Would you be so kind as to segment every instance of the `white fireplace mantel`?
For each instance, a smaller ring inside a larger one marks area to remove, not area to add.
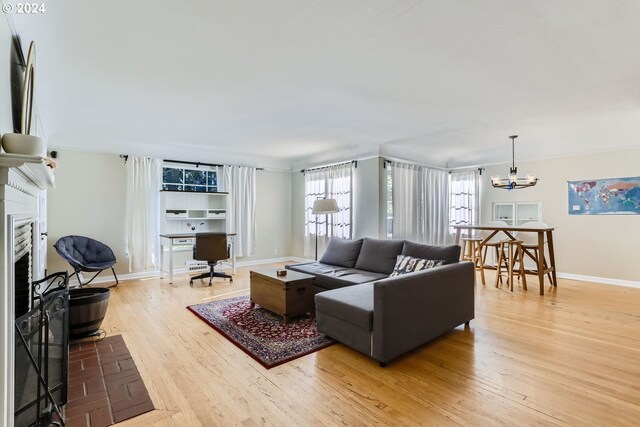
[[[13,392],[15,316],[14,306],[13,273],[13,221],[28,218],[38,220],[40,216],[39,197],[49,187],[54,185],[54,177],[50,168],[46,166],[42,157],[0,153],[0,340],[0,427],[12,427],[14,423]],[[40,239],[40,232],[37,220],[34,232],[34,239]]]
[[[43,158],[38,156],[30,156],[14,154],[0,153],[0,168],[17,168],[27,180],[41,190],[45,190],[50,186],[55,187],[55,181],[51,168],[45,165]]]

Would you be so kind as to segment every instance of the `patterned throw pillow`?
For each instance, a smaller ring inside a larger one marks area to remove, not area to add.
[[[441,260],[429,260],[418,258],[413,257],[405,255],[398,255],[396,263],[393,271],[389,277],[394,277],[400,275],[423,270],[443,265],[446,263]]]

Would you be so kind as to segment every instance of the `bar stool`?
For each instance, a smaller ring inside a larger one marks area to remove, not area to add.
[[[481,251],[481,243],[483,239],[476,237],[467,237],[461,239],[462,243],[462,260],[469,261],[473,261],[475,271],[480,271],[482,284],[484,287],[485,283],[485,279],[484,268],[482,260]],[[475,281],[475,274],[474,276],[474,283]]]
[[[548,268],[547,260],[544,251],[539,253],[537,233],[531,232],[520,232],[519,237],[522,241],[522,248],[528,250],[526,253],[536,265],[530,272],[537,275],[538,274],[537,267],[538,257],[542,256],[542,261],[545,272]],[[545,223],[540,221],[533,221],[522,224],[523,228],[546,228],[549,226]],[[547,275],[551,284],[554,284],[550,270]],[[546,247],[548,243],[545,235],[544,244]]]
[[[496,275],[496,288],[502,283],[503,271],[502,272],[503,267],[507,269],[506,273],[507,283],[511,291],[513,291],[514,273],[522,280],[522,285],[524,290],[527,290],[526,278],[525,274],[523,254],[522,241],[518,240],[505,239],[499,242],[499,256]],[[514,268],[517,261],[519,263],[519,267],[516,272]]]
[[[490,248],[493,248],[495,251],[495,257],[493,260],[494,263],[497,263],[499,256],[499,248],[500,240],[504,240],[504,234],[501,232],[496,233],[490,239],[489,236],[494,232],[489,230],[480,230],[479,234],[479,238],[484,242],[481,246],[482,258],[483,267],[487,265],[487,256]],[[508,227],[508,224],[504,221],[499,220],[495,221],[490,221],[483,224],[483,226],[500,227]]]

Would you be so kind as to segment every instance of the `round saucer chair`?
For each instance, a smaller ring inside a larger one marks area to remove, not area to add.
[[[118,285],[119,281],[113,267],[116,262],[116,258],[110,247],[99,241],[84,236],[70,235],[61,238],[53,245],[57,253],[69,263],[75,272],[68,278],[71,278],[75,273],[80,287],[87,285],[93,281],[101,272],[110,268]],[[87,282],[83,283],[82,272],[95,272],[95,275]]]

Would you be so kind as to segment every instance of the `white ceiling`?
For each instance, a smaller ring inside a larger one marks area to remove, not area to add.
[[[560,0],[407,1],[403,0],[193,0],[187,1],[147,0],[58,0],[46,3],[47,12],[41,16],[11,15],[24,42],[37,41],[37,98],[51,146],[214,162],[229,162],[274,167],[297,167],[378,154],[452,167],[510,161],[509,134],[518,133],[516,160],[640,147],[640,1]]]

